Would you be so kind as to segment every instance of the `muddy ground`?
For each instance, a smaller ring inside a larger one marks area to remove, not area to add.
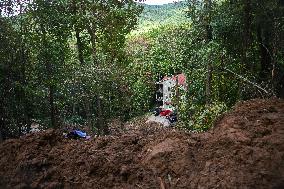
[[[191,188],[195,189],[220,188],[236,188],[279,189],[284,188],[284,101],[275,99],[269,100],[253,100],[237,104],[234,110],[219,118],[213,129],[206,133],[192,134],[179,131],[160,128],[156,125],[146,124],[142,127],[132,125],[135,129],[124,128],[124,132],[117,132],[112,136],[93,138],[89,141],[65,139],[59,131],[50,130],[43,132],[26,136],[20,139],[8,140],[0,145],[0,188],[111,188],[122,189],[135,188],[139,189],[156,188],[164,189],[175,188]]]

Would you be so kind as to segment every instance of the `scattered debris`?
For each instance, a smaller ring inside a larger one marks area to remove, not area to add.
[[[166,127],[173,126],[177,121],[177,114],[173,107],[166,109],[165,109],[162,107],[158,107],[153,110],[154,117],[153,115],[149,117],[146,123],[153,122],[159,123]]]

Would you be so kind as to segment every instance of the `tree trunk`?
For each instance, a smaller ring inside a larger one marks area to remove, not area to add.
[[[96,103],[97,105],[98,122],[98,126],[100,134],[109,134],[109,131],[104,119],[104,116],[102,104],[100,96],[97,96],[96,101],[98,102]]]
[[[54,99],[55,89],[55,87],[52,83],[51,85],[51,81],[49,81],[48,87],[49,93],[48,97],[50,109],[50,116],[51,124],[52,128],[57,128],[56,121],[56,115]],[[47,73],[47,78],[52,79],[52,74],[53,72],[51,64],[49,59],[49,55],[47,51],[45,50],[44,56],[45,60],[45,65]],[[42,23],[41,25],[41,31],[43,36],[42,39],[42,43],[43,47],[47,47],[48,46],[46,36],[46,31]]]
[[[0,112],[0,116],[1,114],[0,119],[0,143],[4,141],[4,136],[5,138],[4,133],[4,117],[2,116],[2,112]]]
[[[251,0],[244,0],[244,41],[246,49],[251,43],[252,41],[252,33],[251,29],[252,25],[252,9]]]
[[[209,59],[209,61],[207,65],[206,83],[206,103],[208,106],[211,102],[212,94],[212,75],[213,69],[211,61]]]
[[[0,129],[0,143],[2,143],[4,139],[3,138],[2,131]]]
[[[244,32],[243,36],[244,36],[243,44],[243,48],[242,61],[244,65],[244,70],[242,71],[246,71],[248,69],[252,71],[253,71],[254,67],[254,65],[250,65],[249,61],[248,63],[248,59],[247,55],[251,45],[252,41],[252,9],[251,0],[244,0],[243,5],[244,3],[244,26],[243,30]]]
[[[88,97],[87,92],[83,84],[83,91],[84,95],[83,99],[84,107],[86,115],[87,123],[89,129],[92,130],[93,128],[93,118],[91,109],[90,104],[89,95]],[[80,30],[76,24],[77,24],[76,22],[74,27],[76,39],[77,45],[78,57],[80,64],[83,69],[84,66],[84,60],[83,49],[83,45],[80,34]],[[76,15],[77,15],[77,8],[76,1],[73,1],[73,14]]]
[[[261,67],[259,75],[261,81],[267,81],[268,77],[269,73],[268,75],[271,65],[271,59],[269,49],[269,45],[265,43],[264,38],[263,40],[263,35],[266,35],[262,28],[259,26],[258,25],[257,32],[257,37],[259,46],[260,58],[260,65]]]
[[[81,65],[84,65],[83,48],[82,42],[81,40],[80,33],[79,29],[75,26],[76,39],[77,43],[78,57],[79,60]]]
[[[97,40],[96,37],[97,39],[96,34],[96,29],[95,27],[97,26],[94,26],[95,24],[94,22],[93,25],[93,27],[90,27],[88,30],[91,38],[92,50],[93,61],[94,65],[98,65],[97,59],[97,55],[96,40]]]
[[[92,130],[93,128],[93,118],[91,110],[90,103],[87,97],[85,97],[84,100],[86,114],[87,124],[89,129]]]
[[[15,57],[16,58],[18,63],[19,63],[17,67],[17,74],[13,76],[16,82],[20,83],[20,87],[15,89],[13,95],[15,95],[16,100],[15,102],[17,105],[14,109],[15,114],[12,119],[14,119],[17,126],[18,131],[17,135],[20,136],[25,132],[29,132],[30,128],[30,117],[31,117],[28,110],[28,98],[26,92],[27,81],[26,76],[26,68],[28,60],[27,50],[25,44],[25,39],[24,37],[27,29],[23,23],[23,16],[22,18],[23,8],[22,3],[20,3],[19,6],[19,35],[17,38],[17,43],[16,43],[14,48],[13,49]],[[13,59],[12,62],[14,61]]]
[[[272,67],[271,74],[272,82],[272,86],[274,94],[278,93],[277,92],[277,86],[278,82],[277,79],[277,75],[279,74],[276,68],[276,61],[278,50],[278,41],[280,34],[279,36],[279,31],[281,31],[278,23],[274,17],[274,22],[273,24],[274,28],[272,44]]]
[[[21,96],[22,99],[21,100],[23,105],[24,125],[26,127],[26,131],[29,132],[31,129],[31,118],[29,106],[29,100],[28,100],[25,88],[27,86],[26,69],[27,64],[28,60],[28,54],[25,46],[25,42],[23,36],[26,32],[27,34],[27,28],[23,26],[22,20],[21,22],[20,30],[21,36],[21,42],[20,40],[21,47],[20,52],[21,50],[21,54],[20,56],[22,64],[21,69],[21,80],[20,82],[22,87],[20,96]],[[22,17],[22,4],[20,4],[20,14]]]
[[[52,128],[57,128],[56,117],[56,112],[54,102],[54,86],[50,85],[49,88],[49,97],[50,111],[50,115]]]
[[[78,58],[80,62],[81,66],[85,65],[84,64],[83,48],[83,44],[80,36],[80,30],[77,25],[77,23],[75,23],[74,27],[76,38],[77,46],[78,54]],[[77,5],[75,0],[73,0],[72,4],[73,8],[73,13],[76,17],[77,15]]]
[[[91,19],[94,19],[90,21],[87,27],[89,35],[90,35],[92,47],[92,51],[93,61],[94,65],[98,65],[97,56],[97,46],[96,48],[97,40],[97,24],[98,26],[97,20],[96,20],[99,15],[97,15],[97,12],[95,6],[92,9],[93,18]],[[92,0],[92,3],[95,4],[95,0]]]
[[[93,20],[93,21],[89,23],[88,28],[88,32],[91,38],[92,50],[93,62],[95,66],[100,66],[98,65],[97,54],[97,49],[96,45],[97,41],[97,31],[96,29],[97,25],[96,21]],[[99,91],[98,94],[96,96],[96,101],[97,111],[98,119],[97,117],[98,123],[98,128],[102,134],[108,134],[108,129],[106,124],[105,123],[103,111],[102,107],[102,103],[101,101]],[[94,10],[93,8],[93,17],[95,18],[97,17],[95,8]],[[94,1],[93,2],[94,4]]]
[[[212,61],[210,56],[209,54],[209,59],[207,64],[206,85],[206,103],[207,105],[211,103],[212,94],[212,74],[213,70]],[[205,5],[207,13],[206,28],[206,38],[207,44],[211,42],[213,38],[213,29],[211,25],[211,16],[212,6],[212,2],[211,0],[207,0]]]

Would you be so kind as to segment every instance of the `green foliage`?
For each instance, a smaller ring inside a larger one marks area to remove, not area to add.
[[[175,98],[180,120],[189,129],[204,131],[211,127],[215,117],[228,109],[240,100],[276,95],[284,96],[283,69],[284,61],[283,36],[284,30],[283,21],[284,7],[280,1],[249,0],[245,1],[213,0],[201,1],[189,0],[185,2],[160,6],[141,6],[133,1],[122,1],[112,0],[107,3],[103,1],[73,0],[45,1],[47,0],[22,1],[2,0],[0,4],[0,116],[0,139],[23,134],[35,122],[47,127],[54,127],[67,123],[86,123],[90,128],[107,133],[106,121],[115,117],[126,119],[144,113],[155,105],[155,83],[164,77],[184,73],[187,77],[187,89]],[[144,11],[139,21],[138,17],[144,7]],[[139,22],[138,30],[133,30]]]
[[[197,104],[188,103],[192,105],[190,107],[186,107],[186,101],[181,107],[180,109],[182,118],[180,119],[188,121],[184,122],[185,126],[191,130],[196,131],[206,131],[212,127],[214,123],[215,119],[228,110],[228,109],[225,103],[219,102],[213,102],[212,104],[205,106],[201,106]],[[184,112],[188,112],[185,115]]]
[[[178,26],[179,25],[188,23],[189,21],[186,16],[186,12],[187,8],[186,3],[185,1],[181,1],[179,2],[162,5],[151,5],[143,4],[144,9],[139,19],[139,24],[136,29],[131,33],[137,33],[146,32],[151,30],[155,28],[159,28],[162,26],[168,25],[172,26],[174,25]]]
[[[83,117],[76,115],[75,116],[67,117],[66,118],[65,122],[66,124],[75,125],[73,124],[77,125],[75,124],[80,125],[84,125],[85,123],[85,119],[83,119]]]
[[[0,3],[1,14],[0,19],[1,24],[0,33],[1,42],[0,49],[1,92],[0,97],[1,104],[0,129],[0,138],[20,135],[28,129],[35,120],[43,126],[50,126],[55,127],[67,123],[82,123],[87,122],[91,128],[97,126],[100,131],[105,130],[103,120],[123,115],[130,109],[126,87],[128,82],[124,79],[120,79],[125,71],[124,66],[127,62],[124,50],[125,37],[137,23],[137,18],[143,8],[133,1],[109,1],[105,3],[101,1],[80,1],[76,0],[68,1],[63,0],[55,1],[36,0],[32,1],[6,1]]]

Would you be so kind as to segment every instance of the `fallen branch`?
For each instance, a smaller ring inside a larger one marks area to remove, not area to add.
[[[224,70],[230,73],[231,73],[244,81],[250,84],[259,89],[267,94],[269,94],[269,92],[265,89],[261,87],[257,84],[240,75],[232,71],[227,68],[223,68]]]

